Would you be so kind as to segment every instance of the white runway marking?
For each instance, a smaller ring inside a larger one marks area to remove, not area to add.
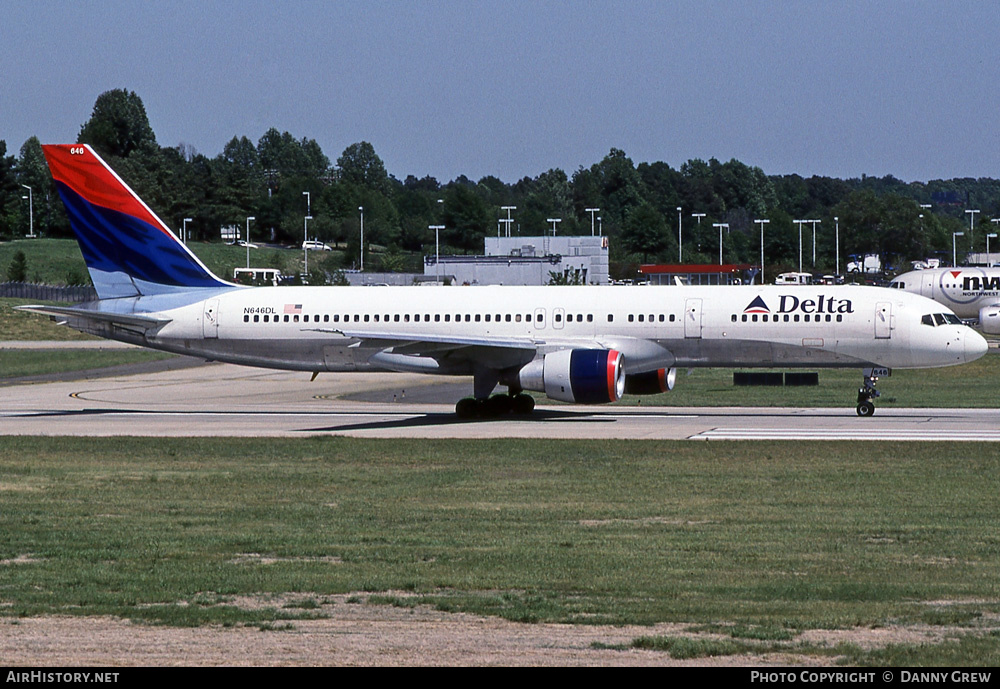
[[[975,429],[965,430],[943,430],[939,428],[925,430],[876,428],[868,429],[811,429],[789,428],[734,428],[718,427],[690,436],[694,440],[849,440],[880,441],[932,441],[951,442],[962,441],[985,442],[1000,442],[1000,431]]]

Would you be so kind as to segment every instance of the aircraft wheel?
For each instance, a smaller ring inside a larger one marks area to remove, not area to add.
[[[475,418],[478,414],[479,408],[479,404],[475,398],[462,398],[456,405],[456,413],[459,418],[466,419]]]
[[[521,415],[526,415],[531,413],[535,405],[534,398],[530,395],[521,393],[513,397],[513,405],[512,410],[514,414]]]
[[[865,401],[857,404],[857,412],[858,416],[869,417],[873,415],[875,411],[874,404],[869,401]]]
[[[512,398],[508,395],[504,394],[498,394],[489,398],[485,402],[483,410],[484,416],[493,417],[498,417],[509,413],[513,404]]]

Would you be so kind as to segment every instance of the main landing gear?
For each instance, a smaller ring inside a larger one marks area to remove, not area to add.
[[[875,411],[875,406],[872,400],[880,396],[880,392],[875,388],[878,378],[874,373],[869,374],[866,370],[863,387],[859,388],[856,409],[858,416],[868,417],[873,415]]]
[[[495,418],[512,413],[518,415],[528,415],[534,410],[534,397],[522,392],[517,394],[499,394],[480,399],[472,397],[461,399],[456,406],[456,413],[458,417],[463,419],[480,418]]]

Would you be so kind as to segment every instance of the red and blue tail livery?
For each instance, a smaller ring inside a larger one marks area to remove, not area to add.
[[[234,286],[213,275],[116,173],[86,144],[42,146],[48,165],[64,204],[98,295],[101,299],[162,294],[184,289],[230,287]]]

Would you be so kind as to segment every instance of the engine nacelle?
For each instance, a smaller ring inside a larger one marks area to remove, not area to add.
[[[980,326],[983,332],[989,334],[1000,334],[1000,306],[988,306],[980,309],[979,314],[979,320]]]
[[[600,404],[618,401],[625,392],[624,356],[617,350],[575,349],[552,352],[527,364],[518,372],[518,381],[522,389],[543,392],[550,398],[562,401],[584,404]]]
[[[626,376],[625,390],[626,394],[643,395],[657,394],[673,390],[676,378],[676,368],[661,369]]]

